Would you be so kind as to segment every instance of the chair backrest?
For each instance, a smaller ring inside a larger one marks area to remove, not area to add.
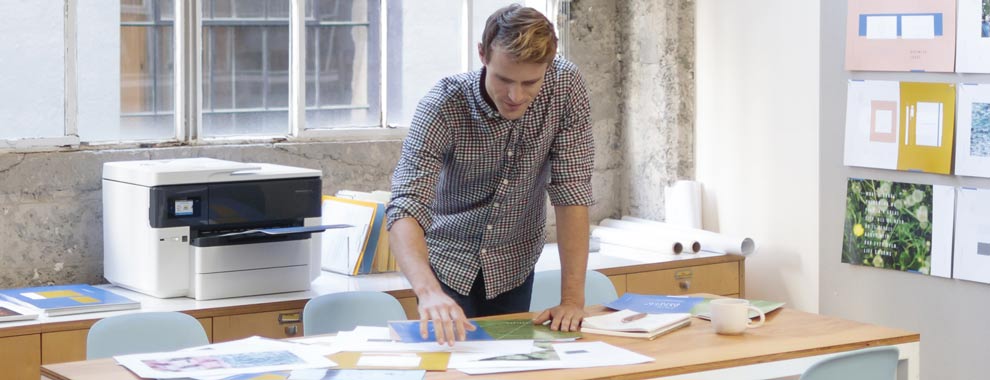
[[[372,291],[352,291],[322,295],[314,298],[307,302],[303,311],[304,336],[332,333],[350,330],[357,326],[387,326],[387,321],[408,319],[402,306],[397,299],[387,293]]]
[[[127,354],[169,351],[209,344],[208,336],[199,321],[189,315],[177,312],[139,312],[104,318],[95,323],[89,330],[87,337],[87,360],[95,359]]]
[[[864,349],[840,354],[823,360],[812,365],[801,375],[800,380],[890,380],[895,379],[898,360],[898,348],[891,346],[883,346]]]
[[[530,309],[531,312],[538,312],[560,304],[561,278],[561,270],[556,270],[535,272]],[[608,277],[597,271],[590,270],[586,272],[585,291],[585,305],[592,305],[608,303],[618,298],[614,285]]]

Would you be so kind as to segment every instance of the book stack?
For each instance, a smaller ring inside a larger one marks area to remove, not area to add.
[[[24,320],[37,319],[38,314],[32,310],[20,307],[14,304],[0,301],[0,322],[4,322]]]
[[[118,295],[109,291],[86,284],[74,284],[72,285],[60,285],[40,287],[22,288],[0,290],[0,298],[24,308],[43,313],[50,317],[73,314],[131,309],[140,308],[140,303],[123,296]]]
[[[397,271],[397,266],[390,252],[385,209],[391,194],[383,191],[365,192],[343,190],[332,196],[324,196],[322,208],[322,224],[347,224],[353,227],[327,231],[322,234],[321,256],[323,269],[342,274],[355,275]]]

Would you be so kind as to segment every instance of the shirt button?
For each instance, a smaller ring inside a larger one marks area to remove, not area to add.
[[[495,202],[494,201],[493,206],[497,208],[498,207],[500,207],[500,203],[499,202]]]
[[[493,225],[488,225],[486,226],[487,230],[491,230],[493,229]]]
[[[513,151],[509,151],[508,150],[507,155],[511,157],[514,154]]]
[[[503,179],[502,182],[502,184],[508,184],[509,181],[507,179]]]
[[[487,253],[487,249],[482,248],[480,252],[483,254]]]

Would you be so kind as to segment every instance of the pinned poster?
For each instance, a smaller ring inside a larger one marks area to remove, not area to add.
[[[954,68],[956,41],[956,0],[847,0],[846,54],[845,69],[855,71],[907,71],[952,72]]]
[[[957,27],[956,64],[956,72],[965,73],[990,73],[990,1],[984,0],[958,0]]]
[[[986,177],[990,178],[990,84],[963,84],[959,86],[957,128],[956,135],[955,174],[966,176]]]
[[[946,186],[863,179],[849,179],[847,189],[846,213],[843,239],[842,262],[852,264],[945,277],[952,277],[953,220],[955,199],[955,188]]]
[[[990,220],[985,216],[990,215],[990,190],[963,187],[958,190],[958,196],[956,220],[954,266],[953,277],[960,279],[985,283],[990,283]]]
[[[955,84],[882,81],[857,81],[849,81],[848,89],[844,157],[844,165],[895,170],[950,174],[951,170],[955,115]]]

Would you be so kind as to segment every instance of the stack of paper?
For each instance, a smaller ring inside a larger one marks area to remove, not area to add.
[[[324,232],[322,236],[322,269],[349,275],[389,272],[397,269],[389,249],[387,225],[385,210],[390,193],[377,191],[372,193],[349,191],[341,191],[335,196],[323,196],[322,219],[323,224],[347,224],[354,227]]]

